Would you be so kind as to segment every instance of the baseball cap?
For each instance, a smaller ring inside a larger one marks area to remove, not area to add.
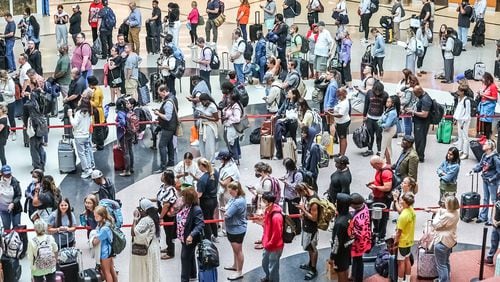
[[[324,27],[325,26],[325,22],[324,21],[320,21],[316,24],[319,26],[323,26]]]
[[[3,166],[2,166],[1,170],[2,174],[11,174],[12,170],[11,172],[11,167],[9,165],[5,165]]]
[[[75,9],[80,9],[80,7],[77,3],[76,5],[73,5],[72,8],[74,9],[77,8]]]
[[[405,135],[403,138],[403,140],[408,141],[406,142],[414,143],[414,137],[410,135]]]
[[[219,151],[218,156],[217,154],[216,160],[228,160],[232,158],[232,154],[228,151]]]
[[[103,173],[99,170],[93,170],[91,174],[91,178],[93,179],[97,179],[103,176]]]
[[[155,207],[153,203],[148,199],[146,198],[142,198],[139,202],[139,207],[144,211],[148,210],[150,208]]]
[[[344,164],[345,165],[349,164],[349,160],[347,156],[338,156],[340,157],[336,157],[335,156],[334,161],[340,164]]]

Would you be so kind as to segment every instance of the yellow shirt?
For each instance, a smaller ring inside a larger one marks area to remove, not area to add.
[[[399,216],[397,223],[397,229],[401,231],[401,235],[399,241],[399,247],[404,248],[413,246],[414,240],[414,236],[416,220],[416,215],[412,206],[404,209]]]
[[[92,97],[90,101],[91,104],[93,108],[97,109],[97,110],[99,114],[99,120],[94,120],[94,123],[98,123],[97,124],[106,122],[105,121],[103,105],[103,94],[102,89],[98,86],[97,86],[93,93]],[[94,119],[96,118],[95,116]]]

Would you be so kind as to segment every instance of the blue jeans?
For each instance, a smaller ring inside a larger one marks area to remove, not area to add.
[[[491,246],[487,256],[487,258],[489,258],[493,259],[493,258],[497,251],[500,238],[500,228],[497,228],[493,227],[492,229],[491,242]]]
[[[174,164],[174,150],[173,139],[175,132],[170,130],[162,129],[160,133],[160,138],[158,146],[160,155],[160,162],[161,162],[160,166],[163,170],[167,168],[167,166],[173,166]]]
[[[469,28],[462,27],[458,27],[458,38],[462,41],[463,47],[464,49],[465,47],[467,42],[468,36],[468,32]]]
[[[484,196],[483,200],[483,204],[485,205],[489,204],[491,197],[491,203],[495,203],[497,199],[497,192],[498,186],[497,182],[493,182],[493,183],[487,181],[483,179],[483,194]],[[481,219],[485,221],[489,221],[488,217],[489,213],[488,210],[490,209],[487,207],[483,207],[485,208],[482,208],[479,215],[479,219]]]
[[[277,251],[272,252],[265,250],[264,250],[263,254],[262,263],[262,267],[266,275],[266,280],[267,278],[269,282],[276,282],[280,281],[279,276],[279,261],[283,251],[282,249]]]
[[[236,73],[237,79],[237,83],[240,84],[244,84],[245,80],[244,74],[243,71],[243,64],[234,64],[234,68]]]
[[[0,215],[3,225],[4,229],[9,229],[14,228],[20,225],[21,215],[21,213],[13,214],[12,212],[4,211],[0,211]]]
[[[242,36],[245,41],[249,40],[247,38],[247,24],[239,24],[239,26],[242,32]]]
[[[80,159],[81,163],[82,172],[87,172],[91,170],[93,165],[93,153],[91,144],[89,136],[85,138],[75,138],[75,144],[77,153]]]
[[[452,249],[446,246],[440,242],[434,246],[434,250],[437,270],[439,277],[439,281],[442,282],[448,282],[450,281],[449,277],[450,269],[450,263],[449,259]]]
[[[16,69],[15,60],[13,50],[15,44],[15,40],[7,40],[5,41],[6,47],[6,55],[7,65],[8,71],[15,71]]]
[[[412,119],[411,117],[405,117],[401,118],[403,119],[404,130],[404,134],[407,135],[412,135],[412,130],[413,126]]]

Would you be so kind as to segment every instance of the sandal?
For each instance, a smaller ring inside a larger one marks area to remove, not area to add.
[[[236,268],[232,266],[225,266],[224,269],[230,271],[236,271]]]
[[[311,266],[308,264],[301,264],[299,267],[300,269],[305,270],[311,271]]]
[[[263,245],[261,244],[256,244],[254,247],[254,249],[259,250],[263,249]]]
[[[309,281],[307,280],[311,280],[315,278],[316,278],[317,274],[317,271],[312,271],[312,270],[310,271],[305,275],[304,280]]]
[[[161,255],[161,259],[164,260],[168,260],[174,258],[174,256],[170,256],[164,253],[164,254]]]
[[[255,244],[262,244],[262,240],[258,240],[253,243]]]

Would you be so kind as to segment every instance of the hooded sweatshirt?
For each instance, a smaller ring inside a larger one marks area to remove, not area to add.
[[[262,240],[262,244],[265,250],[272,252],[277,251],[283,249],[284,244],[283,239],[283,221],[282,210],[280,206],[274,203],[271,208],[265,212],[264,219],[264,224]]]
[[[307,146],[303,152],[307,152],[306,157],[304,162],[303,160],[303,166],[307,171],[312,173],[315,177],[317,177],[319,173],[318,165],[320,158],[320,145],[314,143],[314,139],[317,133],[317,132],[313,127],[309,127],[308,130],[308,135],[307,142],[303,142]]]
[[[349,225],[348,232],[349,236],[354,238],[351,250],[351,257],[356,257],[363,256],[363,254],[371,249],[371,242],[372,238],[371,231],[371,224],[369,210],[365,204],[361,209],[355,211],[353,215],[352,214],[352,219]]]
[[[346,259],[350,260],[351,248],[352,241],[350,242],[351,238],[349,237],[348,232],[349,222],[351,218],[349,211],[350,202],[351,198],[348,194],[340,193],[337,196],[337,207],[338,215],[336,218],[334,226],[332,232],[332,251],[330,257],[333,261],[346,260]]]
[[[74,117],[70,116],[69,115],[70,122],[73,128],[73,133],[75,138],[88,138],[90,135],[91,115],[87,112],[83,112],[79,110],[75,113]]]

